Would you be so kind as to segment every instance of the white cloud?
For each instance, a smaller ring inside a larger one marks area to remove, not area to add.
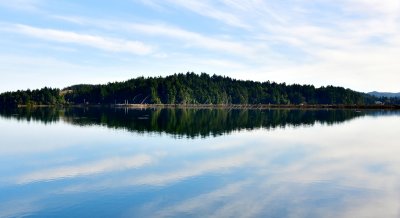
[[[378,0],[347,0],[342,2],[347,6],[346,9],[351,11],[355,11],[371,13],[377,13],[381,14],[385,16],[400,16],[399,12],[400,10],[400,2],[397,0],[384,0],[386,1]]]
[[[225,39],[219,39],[206,36],[179,28],[176,27],[157,24],[129,24],[126,26],[132,30],[147,34],[170,37],[176,39],[184,40],[186,46],[192,47],[196,47],[205,48],[211,50],[219,51],[223,51],[227,53],[240,54],[246,55],[255,54],[255,49],[242,43],[237,42]]]
[[[233,14],[231,13],[219,10],[215,7],[202,3],[199,1],[193,1],[177,0],[173,0],[169,2],[171,2],[181,6],[194,12],[204,16],[213,18],[217,20],[219,20],[229,25],[234,26],[245,28],[249,28],[248,24],[243,23],[241,19]]]
[[[16,24],[12,30],[9,30],[19,33],[33,37],[40,38],[40,39],[66,43],[71,43],[88,46],[107,51],[116,52],[126,52],[135,54],[140,55],[145,55],[149,54],[153,52],[153,48],[141,42],[114,38],[108,38],[100,36],[86,34],[82,34],[70,31],[40,28],[24,25]]]
[[[214,37],[201,34],[197,32],[190,31],[176,26],[159,23],[140,23],[119,21],[97,20],[82,17],[66,16],[52,16],[53,18],[81,25],[93,26],[107,30],[122,31],[127,31],[131,33],[149,35],[156,37],[160,37],[164,38],[167,37],[171,40],[181,41],[179,48],[183,46],[186,48],[197,48],[229,54],[239,55],[245,57],[252,57],[257,54],[258,48],[251,45],[251,43],[247,43],[229,38]]]
[[[228,25],[247,29],[250,27],[246,24],[238,17],[234,14],[227,11],[223,11],[219,9],[213,5],[208,1],[195,1],[175,0],[159,1],[149,0],[151,1],[144,3],[152,7],[156,7],[160,8],[167,5],[169,6],[174,5],[183,8],[184,10],[188,10],[197,14],[217,20]]]
[[[43,3],[43,0],[15,0],[11,1],[7,0],[0,0],[0,7],[2,7],[9,8],[14,10],[31,11],[37,11],[39,10],[39,6]]]

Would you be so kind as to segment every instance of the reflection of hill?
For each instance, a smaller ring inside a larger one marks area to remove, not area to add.
[[[133,109],[99,108],[93,107],[88,108],[66,108],[62,109],[52,108],[37,108],[33,109],[25,108],[21,108],[10,110],[4,110],[0,111],[0,116],[21,120],[36,120],[46,123],[59,121],[61,119],[66,122],[75,125],[83,126],[90,125],[99,125],[117,129],[121,128],[136,132],[163,132],[174,135],[191,137],[200,136],[220,135],[226,133],[237,130],[246,129],[265,128],[267,129],[279,127],[303,125],[314,125],[316,122],[329,124],[340,123],[351,119],[369,114],[380,114],[383,112],[358,112],[351,110],[242,110],[208,109],[147,109],[145,110]]]
[[[59,121],[63,111],[52,107],[34,108],[24,107],[26,108],[0,108],[0,117],[4,118],[13,119],[24,121],[39,121],[44,123],[48,123],[57,122]]]

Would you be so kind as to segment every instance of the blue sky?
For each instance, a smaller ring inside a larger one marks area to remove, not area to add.
[[[139,76],[163,76],[181,72],[193,71],[197,73],[204,72],[251,80],[321,85],[338,85],[361,91],[400,91],[400,0],[282,0],[278,1],[258,0],[205,0],[201,1],[181,0],[121,0],[117,1],[93,0],[82,1],[74,0],[0,0],[0,91],[35,88],[46,86],[62,88],[69,85],[84,83],[93,84],[120,81]]]

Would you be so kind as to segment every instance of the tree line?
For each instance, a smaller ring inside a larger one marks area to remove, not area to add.
[[[5,105],[37,105],[44,104],[48,105],[67,104],[179,104],[348,104],[356,104],[360,105],[365,104],[372,104],[379,100],[386,103],[399,103],[399,99],[377,98],[367,94],[340,87],[328,86],[317,88],[312,85],[302,85],[296,84],[288,85],[284,83],[247,81],[234,79],[225,76],[209,75],[204,73],[200,74],[188,73],[184,74],[176,74],[164,77],[140,77],[122,82],[116,82],[100,85],[77,85],[66,88],[62,90],[49,88],[45,88],[38,90],[32,90],[12,92],[7,92],[0,95],[0,104]]]
[[[0,106],[12,106],[25,105],[29,106],[38,105],[60,105],[65,103],[64,98],[60,93],[60,89],[52,88],[45,87],[45,88],[33,90],[27,90],[23,91],[19,90],[14,92],[7,92],[0,94]]]

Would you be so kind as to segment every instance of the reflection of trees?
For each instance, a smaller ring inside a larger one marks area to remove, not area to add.
[[[64,111],[54,107],[45,107],[41,108],[37,107],[23,107],[21,108],[0,108],[0,116],[4,118],[5,118],[30,121],[39,121],[45,123],[50,123],[59,121]]]
[[[163,132],[175,135],[191,137],[200,136],[215,136],[237,130],[246,129],[264,128],[269,129],[279,127],[305,125],[314,125],[316,122],[330,124],[338,123],[367,114],[376,114],[380,112],[358,112],[351,110],[290,110],[286,109],[278,110],[237,110],[215,109],[148,109],[144,110],[134,109],[100,108],[95,107],[85,108],[73,108],[60,109],[52,108],[23,108],[4,110],[0,112],[0,116],[21,120],[38,120],[46,123],[59,121],[61,119],[70,124],[83,126],[90,125],[100,125],[117,129],[121,128],[136,132]]]

